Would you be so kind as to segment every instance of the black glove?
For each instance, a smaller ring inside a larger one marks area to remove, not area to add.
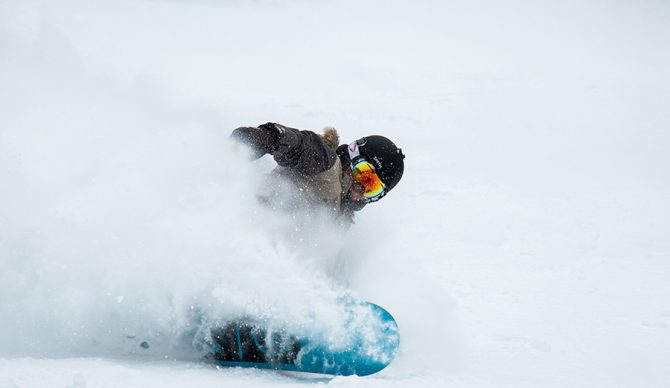
[[[272,154],[277,149],[279,140],[280,133],[271,122],[258,127],[241,127],[234,130],[231,135],[231,138],[236,141],[244,144],[251,148],[253,159],[257,159],[268,153]]]

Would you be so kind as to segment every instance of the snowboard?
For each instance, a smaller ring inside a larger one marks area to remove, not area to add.
[[[398,327],[391,314],[376,304],[365,302],[349,302],[344,307],[344,327],[337,339],[328,338],[328,333],[315,334],[296,333],[284,328],[271,328],[249,319],[236,320],[212,331],[210,345],[212,362],[225,367],[236,367],[270,369],[286,371],[348,376],[353,375],[364,376],[379,372],[392,362],[399,345]]]

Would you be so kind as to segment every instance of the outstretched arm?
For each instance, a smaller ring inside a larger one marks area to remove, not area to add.
[[[293,169],[305,176],[315,175],[332,167],[337,157],[334,151],[323,143],[319,135],[310,131],[302,131],[274,123],[267,123],[257,127],[243,127],[235,129],[231,136],[236,140],[248,145],[254,151],[254,155],[257,159],[267,153],[272,154],[276,162],[281,166]]]

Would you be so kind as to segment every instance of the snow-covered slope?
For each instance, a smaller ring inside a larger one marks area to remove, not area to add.
[[[0,1],[0,387],[175,387],[331,385],[337,387],[658,387],[670,382],[670,155],[670,75],[670,6],[667,2],[395,1],[182,1],[50,2]],[[232,128],[269,121],[312,130],[335,125],[344,143],[373,132],[391,137],[407,153],[404,181],[380,203],[368,207],[346,234],[322,226],[292,234],[291,220],[257,209],[252,198],[272,160],[242,163],[225,141]],[[215,369],[198,361],[200,354],[183,341],[198,330],[196,323],[245,313],[304,324],[308,315],[336,323],[332,308],[338,296],[347,291],[386,307],[399,322],[402,339],[398,358],[383,372],[366,378],[306,379],[264,371]],[[150,349],[138,346],[139,339],[150,339]]]

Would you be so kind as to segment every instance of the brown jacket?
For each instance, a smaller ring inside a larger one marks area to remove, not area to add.
[[[266,197],[268,202],[275,204],[280,203],[290,209],[294,207],[317,207],[331,210],[334,216],[342,220],[345,225],[353,222],[353,211],[360,210],[365,204],[352,202],[348,195],[353,182],[348,172],[349,158],[347,152],[338,152],[339,137],[335,128],[326,128],[323,134],[319,135],[311,131],[304,131],[273,123],[268,123],[257,127],[242,127],[233,131],[232,137],[251,146],[256,152],[257,157],[270,152],[278,165],[272,172],[272,193]]]

